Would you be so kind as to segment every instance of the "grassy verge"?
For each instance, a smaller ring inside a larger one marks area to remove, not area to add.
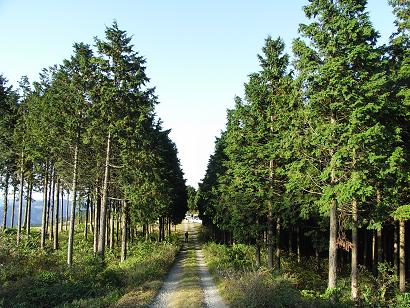
[[[153,242],[136,241],[130,245],[129,256],[125,262],[120,263],[118,258],[119,248],[107,252],[106,256],[105,265],[100,264],[93,256],[91,238],[87,241],[83,239],[81,227],[79,228],[75,241],[74,264],[70,269],[66,265],[66,250],[67,234],[61,233],[61,249],[53,252],[48,245],[45,250],[38,250],[39,236],[38,230],[34,230],[29,240],[24,239],[19,247],[15,247],[15,230],[9,230],[5,233],[0,234],[0,307],[107,307],[116,303],[118,307],[123,307],[130,303],[129,298],[133,298],[132,306],[137,307],[136,303],[143,305],[149,303],[159,288],[166,273],[174,260],[179,247],[176,241],[159,243]]]
[[[322,260],[322,264],[317,264],[314,259],[305,259],[299,264],[294,256],[283,256],[281,264],[282,268],[280,275],[267,269],[266,265],[259,268],[254,267],[254,259],[255,251],[253,246],[237,244],[229,247],[212,243],[204,245],[204,255],[211,273],[215,280],[222,296],[228,305],[232,307],[350,307],[354,305],[350,300],[350,281],[348,272],[339,272],[337,289],[333,291],[337,299],[336,304],[330,301],[331,292],[326,291],[327,273],[326,260]],[[410,307],[410,293],[398,294],[395,277],[386,265],[381,264],[378,277],[374,277],[362,267],[359,274],[360,283],[360,306],[367,307]],[[263,254],[262,259],[267,260],[267,255]]]

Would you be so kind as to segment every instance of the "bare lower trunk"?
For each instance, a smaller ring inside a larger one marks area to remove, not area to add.
[[[61,188],[61,208],[60,213],[61,211],[60,226],[60,232],[64,231],[63,230],[64,220],[64,191],[62,185]]]
[[[281,268],[280,264],[281,260],[281,244],[280,246],[281,238],[281,227],[280,218],[277,218],[276,225],[276,245],[275,264],[275,268],[277,272],[279,272]]]
[[[44,249],[45,245],[46,229],[46,224],[47,206],[47,202],[48,190],[47,192],[48,186],[48,167],[46,163],[46,168],[44,181],[43,190],[44,188],[43,197],[43,205],[42,222],[41,237],[41,241],[40,243],[41,249]]]
[[[399,230],[397,221],[395,221],[394,224],[394,234],[393,239],[394,237],[394,242],[393,247],[394,245],[393,254],[393,261],[395,272],[398,276],[399,272],[399,252],[398,254],[399,248],[398,250],[399,246],[398,240],[399,240],[398,232]]]
[[[127,253],[127,202],[125,201],[123,201],[122,217],[121,228],[122,229],[121,236],[121,262],[122,262],[126,259]]]
[[[98,187],[97,185],[96,192],[95,202],[94,219],[94,224],[95,228],[93,242],[93,248],[94,254],[95,256],[98,250],[98,246],[99,228],[100,212],[101,204],[101,200],[99,196],[99,192]],[[98,186],[98,181],[97,184]]]
[[[29,202],[30,187],[30,183],[27,182],[26,193],[26,203],[24,217],[23,229],[26,229],[27,227],[27,222],[29,207]]]
[[[406,270],[405,248],[405,221],[401,220],[400,219],[399,226],[399,242],[400,240],[399,247],[399,286],[400,292],[405,292],[405,288]]]
[[[70,192],[71,191],[67,190],[67,198],[66,213],[66,220],[65,229],[67,232],[68,228],[68,223],[69,215],[70,201],[69,203],[70,196]]]
[[[28,196],[27,195],[28,200],[27,209],[26,208],[27,213],[26,232],[27,239],[29,238],[31,230],[31,216],[32,198],[33,184],[32,181],[29,185]]]
[[[59,228],[59,203],[60,185],[60,181],[58,178],[57,180],[56,188],[57,187],[56,195],[55,214],[55,221],[54,238],[53,249],[55,250],[59,249],[59,240],[58,236]]]
[[[76,188],[77,190],[78,162],[78,140],[77,138],[77,142],[75,146],[74,158],[73,179],[73,200],[71,205],[70,222],[69,236],[67,252],[67,265],[70,266],[72,265],[73,251],[74,232],[75,222],[75,213],[77,193]]]
[[[108,191],[109,169],[110,158],[111,146],[111,135],[112,134],[108,133],[107,142],[106,156],[105,165],[104,179],[102,197],[101,211],[100,226],[100,230],[98,242],[98,254],[102,262],[104,259],[105,248],[106,228],[106,213],[108,197]]]
[[[352,299],[355,303],[358,299],[358,293],[357,274],[357,270],[358,270],[357,266],[358,264],[357,260],[358,252],[358,216],[357,201],[355,198],[352,202],[352,240],[351,263],[351,293]]]
[[[114,228],[115,224],[114,220],[115,216],[115,202],[112,202],[112,205],[110,219],[110,248],[111,250],[114,249],[114,236],[115,232]]]
[[[17,247],[20,243],[22,227],[22,218],[23,202],[23,198],[24,182],[24,178],[23,167],[21,167],[20,182],[20,195],[18,212],[18,216],[17,239]]]
[[[329,245],[329,260],[328,283],[328,289],[336,289],[337,273],[337,247],[336,243],[337,239],[337,217],[336,200],[332,198],[331,202],[330,213],[330,222]]]
[[[372,269],[373,275],[377,275],[377,238],[377,234],[376,230],[373,230],[372,235]]]
[[[5,184],[4,201],[4,205],[3,222],[3,229],[6,229],[7,225],[7,221],[8,203],[8,198],[7,200],[8,194],[8,188],[9,176],[7,173],[5,180]]]
[[[269,209],[267,219],[267,236],[268,256],[268,268],[272,269],[274,264],[273,263],[273,225],[272,208],[272,204],[270,200],[269,203]]]
[[[90,201],[90,197],[88,193],[87,198],[86,207],[86,211],[85,223],[84,230],[84,237],[87,241],[88,236],[88,232],[89,216]]]
[[[16,195],[16,188],[14,185],[13,190],[13,201],[12,205],[11,222],[11,228],[15,227],[14,226],[15,214]]]
[[[54,237],[54,227],[55,207],[55,196],[56,176],[56,171],[54,170],[53,174],[52,187],[51,185],[50,211],[50,217],[49,236],[49,240],[52,241]]]

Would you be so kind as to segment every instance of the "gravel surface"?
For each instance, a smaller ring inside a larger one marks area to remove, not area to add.
[[[221,298],[205,263],[202,251],[197,241],[196,237],[192,236],[190,232],[190,241],[194,241],[195,245],[198,272],[201,278],[201,283],[204,293],[204,297],[205,307],[225,308],[226,306]],[[154,299],[150,307],[171,307],[169,304],[173,294],[177,289],[182,273],[182,263],[185,257],[187,251],[187,247],[184,243],[184,245],[177,257],[175,263],[172,267],[165,280],[163,285],[159,291],[158,295]],[[184,231],[188,231],[190,224],[184,221]]]
[[[224,303],[218,292],[217,288],[208,270],[206,263],[205,263],[203,254],[201,249],[197,245],[196,250],[196,254],[198,269],[201,278],[201,282],[204,293],[204,299],[206,307],[224,308],[227,307]]]
[[[182,273],[182,263],[186,253],[185,244],[184,246],[177,256],[176,261],[167,275],[163,285],[154,299],[150,306],[151,307],[169,307],[168,304],[169,303],[173,293],[177,289]]]

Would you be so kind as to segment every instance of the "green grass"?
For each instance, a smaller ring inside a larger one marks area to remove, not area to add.
[[[163,278],[174,260],[179,247],[175,241],[162,243],[137,241],[130,245],[129,256],[125,262],[119,263],[119,248],[117,247],[112,251],[107,251],[104,265],[100,264],[93,256],[91,236],[87,241],[83,239],[81,227],[76,232],[73,265],[70,269],[66,265],[66,251],[67,233],[62,233],[60,237],[61,249],[53,252],[49,243],[44,251],[38,248],[39,238],[39,230],[34,229],[29,240],[23,239],[19,248],[15,246],[15,230],[8,230],[0,235],[0,307],[107,307],[115,304],[119,307],[124,307],[131,297],[135,308],[135,302],[145,305],[150,302],[161,285]]]

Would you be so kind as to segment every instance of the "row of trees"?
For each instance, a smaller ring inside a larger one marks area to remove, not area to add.
[[[140,225],[149,233],[149,224],[160,221],[160,240],[164,237],[166,226],[181,221],[187,209],[187,193],[175,145],[170,139],[168,130],[163,130],[154,110],[157,100],[153,89],[147,86],[149,80],[145,72],[145,59],[135,52],[129,36],[114,23],[106,28],[104,40],[95,38],[95,50],[83,43],[76,43],[71,58],[58,65],[42,70],[40,80],[31,86],[26,78],[21,79],[19,91],[13,90],[4,77],[0,76],[0,167],[1,183],[4,193],[4,211],[3,228],[7,227],[8,195],[12,186],[19,194],[17,233],[17,245],[22,240],[24,190],[28,200],[25,211],[27,216],[26,225],[27,235],[30,235],[30,217],[32,191],[43,191],[43,210],[40,247],[45,248],[48,230],[54,242],[54,249],[58,249],[59,220],[63,217],[61,208],[64,201],[64,193],[71,195],[70,221],[67,260],[68,265],[72,264],[76,210],[80,201],[86,204],[85,222],[90,222],[94,233],[94,251],[103,261],[107,242],[112,248],[114,229],[118,230],[121,224],[122,244],[122,260],[126,255],[127,240],[130,232]]]
[[[314,254],[319,258],[322,252],[328,250],[328,289],[336,289],[339,247],[341,257],[350,252],[351,268],[351,295],[353,300],[358,300],[358,262],[376,267],[381,260],[393,262],[400,270],[400,291],[405,291],[405,220],[410,218],[409,194],[410,156],[409,140],[410,72],[410,2],[390,0],[396,17],[396,31],[392,35],[388,46],[377,46],[378,34],[371,24],[364,0],[311,0],[303,9],[310,23],[299,25],[299,37],[293,41],[293,61],[291,67],[282,39],[267,38],[259,59],[261,70],[250,75],[245,87],[245,98],[236,98],[234,109],[228,111],[226,129],[216,141],[214,154],[210,158],[206,174],[199,188],[197,201],[203,221],[226,239],[256,244],[256,262],[260,265],[260,248],[265,238],[268,250],[268,266],[280,270],[280,256],[286,238],[289,251],[297,251],[299,259],[301,253]],[[301,243],[300,238],[310,240],[308,245]]]

